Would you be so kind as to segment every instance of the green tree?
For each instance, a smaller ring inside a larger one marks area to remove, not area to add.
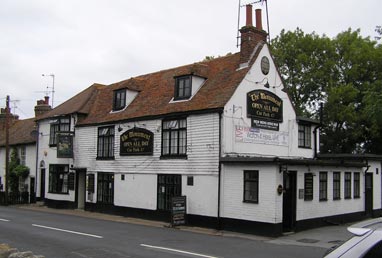
[[[365,152],[382,153],[382,115],[381,111],[382,51],[381,45],[367,37],[362,37],[359,30],[354,31],[350,29],[338,34],[335,38],[331,39],[325,36],[319,36],[314,33],[306,34],[297,28],[294,32],[283,32],[272,41],[272,53],[282,75],[287,90],[296,108],[297,114],[315,118],[319,118],[317,106],[318,102],[324,102],[324,118],[321,139],[322,146],[321,151],[326,152],[346,153]]]
[[[19,159],[17,148],[12,148],[10,157],[9,168],[9,188],[11,192],[18,192],[19,190],[19,183],[20,179],[25,179],[28,177],[30,170],[27,166],[23,165],[20,164],[20,157]]]

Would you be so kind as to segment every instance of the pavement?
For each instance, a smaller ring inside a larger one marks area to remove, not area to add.
[[[249,239],[273,244],[284,245],[310,246],[313,247],[328,248],[341,243],[350,238],[353,235],[347,231],[347,227],[352,224],[344,224],[342,225],[335,225],[323,227],[297,232],[293,232],[287,233],[279,237],[268,237],[221,230],[189,226],[177,226],[176,229],[190,232],[227,237],[232,237]],[[69,209],[56,209],[37,204],[29,204],[27,205],[17,205],[18,208],[53,213],[71,215],[118,222],[136,224],[155,227],[170,227],[169,223],[160,221],[148,220],[136,218],[120,216],[94,212],[86,211],[78,209],[73,210]]]

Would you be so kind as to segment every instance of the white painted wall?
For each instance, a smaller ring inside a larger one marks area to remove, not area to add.
[[[86,167],[88,173],[105,172],[115,173],[115,191],[114,195],[115,205],[135,208],[156,209],[157,203],[157,174],[182,174],[182,194],[187,196],[188,208],[188,213],[209,216],[217,216],[217,194],[219,159],[219,114],[192,115],[187,117],[187,159],[161,159],[161,134],[162,120],[150,120],[133,123],[115,124],[115,160],[96,160],[97,154],[97,140],[98,126],[76,127],[75,167]],[[144,128],[154,133],[154,152],[152,156],[119,156],[120,140],[120,135],[134,126]],[[194,175],[194,186],[187,186],[187,175]],[[125,173],[125,181],[121,181],[120,175]],[[116,129],[120,126],[124,130],[120,132]],[[95,194],[93,201],[97,198]]]
[[[24,183],[29,185],[28,186],[28,190],[30,193],[30,178],[36,176],[36,146],[34,144],[30,144],[26,145],[10,146],[9,156],[10,154],[11,156],[12,150],[15,146],[17,148],[19,153],[20,153],[20,148],[25,147],[26,153],[26,157],[25,164],[30,170],[29,176],[26,178]],[[5,147],[0,147],[0,172],[1,182],[3,185],[4,188],[5,186],[5,160],[6,152]],[[2,189],[5,191],[5,188]]]
[[[382,172],[381,161],[373,161],[369,160],[367,164],[371,167],[368,169],[368,173],[373,173],[373,209],[381,209],[382,207],[382,186],[381,188],[382,183],[382,179],[381,172]]]
[[[365,204],[364,195],[364,175],[360,168],[330,167],[310,167],[310,172],[314,174],[313,181],[313,200],[308,201],[299,198],[299,189],[304,189],[304,174],[309,172],[308,167],[302,166],[288,166],[288,169],[292,171],[297,171],[297,203],[296,220],[302,220],[351,213],[360,212],[364,211]],[[328,179],[327,184],[327,201],[319,201],[319,171],[323,172],[327,172]],[[341,200],[333,200],[333,172],[341,172]],[[351,199],[344,199],[344,186],[345,172],[352,172],[351,183]],[[353,198],[354,182],[354,172],[360,172],[360,198]]]
[[[223,138],[222,151],[223,155],[269,156],[288,157],[313,157],[313,133],[312,136],[312,149],[306,149],[298,148],[298,126],[294,109],[288,96],[283,90],[283,85],[272,59],[267,45],[264,45],[257,59],[245,77],[236,90],[234,94],[224,108]],[[257,129],[256,132],[248,133],[251,129],[251,121],[247,116],[247,93],[256,89],[266,90],[275,94],[283,100],[283,122],[279,124],[279,131],[275,131],[262,129]],[[270,59],[270,70],[268,75],[263,75],[260,66],[261,57],[266,56]],[[244,138],[239,135],[243,131],[250,137]],[[265,88],[263,84],[268,80],[270,87],[269,89]]]
[[[221,212],[221,217],[269,223],[278,223],[282,222],[282,214],[280,211],[280,204],[282,208],[282,195],[278,195],[276,190],[278,185],[282,183],[282,178],[279,174],[277,165],[223,165],[222,167]],[[247,203],[243,202],[244,176],[244,170],[259,170],[259,203]]]
[[[49,193],[49,164],[58,164],[69,165],[69,169],[73,163],[73,158],[57,158],[57,148],[49,146],[50,127],[50,123],[56,119],[53,118],[39,121],[39,130],[38,141],[39,141],[37,154],[38,156],[38,166],[43,160],[45,163],[45,198],[53,200],[71,201],[74,202],[75,200],[75,190],[69,190],[69,194],[63,194]],[[40,166],[39,166],[37,180],[38,187],[36,190],[38,198],[40,196],[40,184],[41,170]],[[73,115],[71,118],[71,131],[75,132],[74,131],[75,122],[77,119]],[[74,137],[74,146],[76,146],[76,137]]]

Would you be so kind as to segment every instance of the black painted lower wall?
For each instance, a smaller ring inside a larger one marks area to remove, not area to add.
[[[244,220],[228,218],[219,218],[199,215],[187,214],[187,225],[223,230],[274,237],[282,235],[283,231],[283,227],[282,223],[268,223]],[[134,208],[117,206],[108,204],[86,203],[85,206],[85,210],[128,217],[132,217],[151,220],[157,220],[170,223],[171,216],[170,212],[166,211],[151,210]],[[295,225],[295,231],[301,231],[314,228],[331,225],[335,225],[354,222],[366,219],[372,217],[378,217],[382,216],[382,210],[374,210],[372,215],[366,215],[365,212],[358,212],[325,217],[297,221]],[[45,205],[52,208],[63,209],[76,209],[76,203],[74,202],[45,199]]]

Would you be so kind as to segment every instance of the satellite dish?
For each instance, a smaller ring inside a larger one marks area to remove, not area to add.
[[[37,139],[39,134],[39,132],[37,130],[33,130],[30,132],[30,136],[34,138],[35,139]]]

